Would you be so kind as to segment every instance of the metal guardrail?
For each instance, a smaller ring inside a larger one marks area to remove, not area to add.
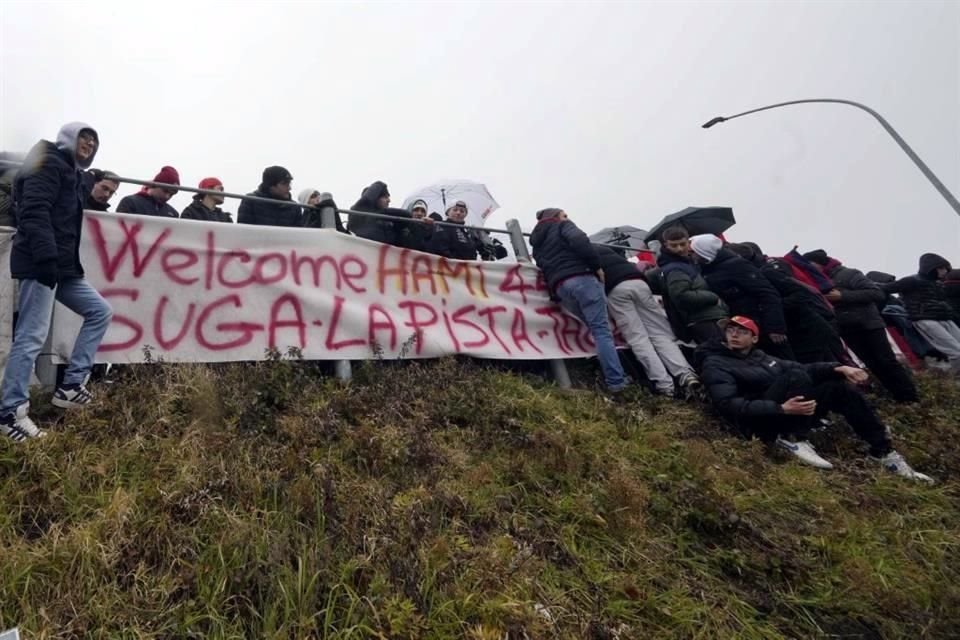
[[[522,231],[519,222],[515,219],[507,220],[507,229],[488,228],[442,221],[424,222],[418,219],[385,214],[328,207],[317,207],[292,200],[281,200],[251,195],[137,179],[111,174],[110,179],[120,183],[182,191],[203,195],[212,195],[244,201],[260,202],[272,205],[297,206],[302,209],[319,211],[321,218],[321,227],[332,229],[336,227],[336,214],[358,215],[399,222],[436,225],[470,229],[482,232],[509,235],[518,263],[533,264],[525,239],[532,234]],[[570,379],[563,359],[550,360],[551,371],[559,386],[565,389],[572,387]],[[349,360],[335,361],[335,374],[338,379],[345,382],[352,378],[352,366]],[[24,163],[0,160],[0,167],[15,168],[21,167]],[[593,245],[609,247],[619,250],[637,250],[619,245],[592,242]]]

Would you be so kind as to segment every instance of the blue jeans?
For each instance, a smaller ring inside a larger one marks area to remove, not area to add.
[[[77,337],[69,365],[64,373],[63,385],[80,384],[85,381],[94,362],[94,356],[109,325],[113,314],[111,307],[97,291],[82,277],[63,281],[53,290],[33,279],[20,280],[19,303],[19,312],[13,340],[0,389],[0,414],[10,413],[29,400],[29,384],[32,371],[49,333],[54,302],[58,301],[84,319],[82,327]]]
[[[563,307],[578,317],[588,326],[596,344],[598,359],[602,369],[607,387],[612,391],[618,391],[626,386],[627,381],[617,353],[609,323],[604,285],[594,275],[583,275],[569,278],[563,281],[556,290]]]

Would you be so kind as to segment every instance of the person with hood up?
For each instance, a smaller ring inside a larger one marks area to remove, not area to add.
[[[281,166],[270,166],[263,170],[261,183],[256,190],[248,195],[276,201],[276,204],[257,201],[243,200],[238,208],[238,223],[243,224],[266,226],[295,227],[303,227],[303,219],[301,209],[291,198],[291,188],[293,177],[287,169]]]
[[[723,241],[715,235],[703,234],[690,238],[691,249],[700,259],[705,280],[712,291],[725,301],[733,315],[758,318],[762,336],[761,343],[764,349],[782,359],[796,360],[788,338],[782,298],[776,289],[756,267],[723,246]]]
[[[161,217],[180,218],[178,213],[168,202],[173,196],[177,194],[178,190],[170,187],[144,186],[138,193],[123,197],[117,207],[117,212]],[[179,172],[171,166],[164,166],[153,179],[153,182],[179,186],[180,182]]]
[[[933,347],[947,358],[953,371],[960,374],[960,328],[953,320],[954,311],[947,299],[944,287],[944,281],[951,269],[950,263],[944,257],[931,253],[920,256],[918,273],[882,286],[885,292],[901,294],[909,316],[915,328]]]
[[[214,222],[233,223],[231,214],[222,210],[219,205],[224,204],[224,196],[198,193],[193,196],[193,201],[182,213],[180,217],[186,219]],[[217,178],[209,177],[200,181],[198,189],[224,192],[223,183]]]
[[[885,302],[887,295],[878,285],[866,277],[862,272],[844,265],[821,249],[802,254],[806,259],[820,267],[833,283],[834,289],[827,293],[828,300],[833,304],[842,338],[897,401],[901,403],[910,403],[919,401],[917,390],[910,375],[898,362],[888,339],[885,322],[880,313],[879,304]]]
[[[307,205],[311,208],[304,208],[303,213],[303,226],[311,228],[322,228],[322,209],[329,207],[334,209],[334,217],[336,230],[341,233],[348,233],[344,227],[336,204],[331,193],[317,190],[317,189],[303,189],[299,194],[297,200],[302,205]]]
[[[667,316],[676,336],[686,342],[704,343],[722,337],[718,322],[729,317],[728,308],[716,293],[712,292],[701,274],[699,266],[692,261],[689,235],[685,228],[679,225],[666,228],[661,235],[661,250],[657,260],[657,268],[649,270],[644,274],[647,281],[662,297]]]
[[[399,231],[398,237],[399,245],[409,249],[428,253],[428,244],[435,230],[434,225],[422,224],[405,224]],[[425,200],[416,200],[409,209],[413,220],[421,221],[428,217],[437,222],[442,221],[442,217],[436,213],[427,214],[428,206]]]
[[[748,437],[756,437],[794,456],[800,461],[820,469],[832,469],[833,465],[822,457],[806,438],[816,419],[823,418],[831,411],[840,413],[855,431],[870,447],[870,455],[885,470],[910,479],[931,483],[933,478],[915,471],[893,448],[888,431],[864,397],[853,385],[861,383],[868,376],[861,370],[835,362],[803,364],[771,357],[757,347],[760,330],[752,319],[734,315],[725,327],[724,340],[711,342],[698,348],[698,359],[703,363],[702,378],[716,410]]]
[[[13,152],[0,152],[0,227],[16,227],[13,202],[13,185],[20,165],[24,160],[24,155]]]
[[[604,274],[597,251],[584,232],[568,219],[566,212],[558,208],[547,208],[537,212],[536,217],[538,221],[530,237],[534,260],[543,273],[551,297],[557,298],[565,309],[583,321],[589,329],[596,344],[598,358],[608,390],[617,398],[630,382],[624,372],[617,353],[608,318],[607,303],[604,286]]]
[[[109,201],[119,188],[119,179],[117,175],[109,171],[97,169],[92,169],[85,172],[82,179],[86,195],[84,208],[88,210],[101,211],[106,211],[110,208]]]
[[[754,242],[733,243],[726,246],[756,267],[781,296],[789,341],[797,361],[805,363],[839,360],[845,364],[853,364],[841,340],[834,310],[827,299],[809,285],[795,278],[793,267],[782,258],[768,258]]]
[[[0,390],[0,434],[19,441],[44,435],[29,416],[29,384],[34,365],[49,332],[54,302],[59,302],[84,319],[61,384],[55,389],[51,404],[64,409],[82,408],[94,399],[84,385],[92,367],[95,354],[112,318],[112,308],[85,279],[79,253],[84,195],[81,172],[91,165],[99,147],[98,133],[86,123],[74,122],[62,127],[54,143],[42,139],[30,151],[14,185],[18,229],[13,242],[10,264],[12,277],[19,280],[19,315]]]
[[[681,352],[665,312],[656,301],[641,271],[620,252],[608,247],[597,247],[604,278],[608,309],[623,337],[631,349],[657,393],[671,397],[676,393],[675,379],[687,399],[702,397],[702,386],[698,377]]]
[[[401,246],[402,230],[406,225],[402,222],[350,213],[348,217],[348,229],[356,236],[379,242],[397,246]],[[359,200],[353,206],[354,211],[366,212],[403,218],[412,219],[411,213],[405,209],[389,208],[391,198],[387,184],[381,181],[376,181],[364,189]],[[433,225],[433,218],[425,217],[419,222],[413,224],[422,224]]]

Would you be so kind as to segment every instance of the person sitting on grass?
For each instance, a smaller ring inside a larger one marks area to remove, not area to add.
[[[806,464],[822,469],[832,469],[833,465],[818,454],[806,437],[814,422],[832,410],[842,415],[861,439],[869,444],[871,457],[885,470],[913,480],[933,483],[933,479],[912,469],[903,456],[893,449],[888,431],[864,397],[854,386],[867,380],[865,371],[836,363],[802,364],[773,357],[756,348],[760,331],[754,320],[741,316],[735,316],[725,325],[723,342],[716,341],[700,346],[697,356],[702,368],[701,377],[718,412],[748,436],[755,436],[791,454]]]

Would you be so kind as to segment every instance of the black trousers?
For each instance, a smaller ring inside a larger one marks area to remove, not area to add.
[[[741,420],[741,426],[747,433],[770,443],[779,436],[793,436],[804,439],[816,420],[831,412],[836,412],[844,417],[858,436],[870,445],[871,455],[879,457],[891,451],[891,445],[884,426],[861,393],[841,380],[831,380],[814,384],[809,375],[802,371],[790,371],[777,379],[764,394],[762,398],[782,403],[793,397],[802,396],[808,400],[816,400],[817,406],[814,416],[795,416],[783,415],[745,418]]]
[[[898,402],[915,402],[919,400],[918,392],[911,376],[897,360],[888,340],[885,328],[865,330],[843,328],[842,337],[850,348],[864,363],[870,371]]]

